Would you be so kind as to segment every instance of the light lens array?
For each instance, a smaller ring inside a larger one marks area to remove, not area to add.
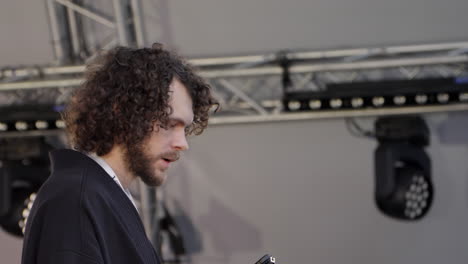
[[[462,92],[454,94],[441,92],[442,93],[426,94],[421,93],[410,95],[381,96],[363,97],[345,97],[319,98],[297,99],[285,100],[285,110],[290,112],[299,111],[338,110],[368,108],[396,107],[409,106],[436,105],[443,105],[453,103],[468,103],[468,92]]]
[[[42,130],[61,129],[65,128],[65,122],[62,120],[31,120],[27,121],[21,120],[15,121],[0,121],[0,132],[21,132],[38,130]]]
[[[458,103],[468,103],[468,78],[458,77],[453,77],[449,78],[418,79],[410,80],[390,80],[344,83],[334,83],[326,84],[325,90],[315,91],[288,91],[284,94],[283,103],[285,111],[305,111],[340,110],[368,108],[397,107],[401,107],[431,105],[442,105]]]

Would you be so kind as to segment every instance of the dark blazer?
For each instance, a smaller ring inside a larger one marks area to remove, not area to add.
[[[147,237],[137,210],[118,184],[93,160],[79,152],[71,150],[56,150],[51,153],[52,171],[51,175],[39,191],[27,221],[22,257],[22,264],[53,264],[64,263],[68,264],[83,263],[95,264],[144,263],[161,263],[159,257]]]

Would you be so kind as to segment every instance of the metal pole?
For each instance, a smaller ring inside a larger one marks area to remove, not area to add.
[[[145,30],[143,21],[142,17],[141,6],[140,0],[131,0],[131,6],[133,14],[133,19],[135,31],[136,39],[136,43],[137,47],[142,47],[145,45],[144,30]]]
[[[129,41],[127,31],[127,26],[125,18],[122,0],[113,0],[113,4],[115,16],[115,22],[116,20],[118,38],[119,40],[119,44],[123,46],[127,46],[129,45]]]
[[[407,107],[372,109],[353,110],[331,111],[304,112],[298,113],[284,113],[265,115],[242,116],[228,117],[212,117],[209,121],[209,126],[218,125],[225,125],[245,123],[274,122],[308,120],[337,118],[358,117],[368,117],[377,116],[396,115],[419,114],[427,113],[452,112],[468,111],[468,104],[447,104],[449,105],[427,106]],[[61,130],[46,130],[42,131],[39,130],[35,131],[13,132],[4,132],[0,133],[0,138],[21,137],[27,136],[34,137],[48,135],[57,135],[62,133]],[[149,212],[152,198],[146,189],[146,194],[141,193],[142,197],[140,211]],[[146,231],[150,239],[154,239],[157,226],[154,223],[155,219],[150,219],[151,214],[147,214],[148,218],[142,220],[146,228],[148,222],[152,230],[152,235]],[[145,189],[147,186],[141,183]]]
[[[109,41],[100,48],[103,50],[107,50],[116,45],[117,40],[116,39],[112,39]],[[92,61],[95,57],[99,55],[99,52],[96,52],[93,54],[84,61],[87,62]]]
[[[115,24],[111,21],[110,20],[96,14],[84,8],[69,1],[65,0],[54,0],[57,2],[71,9],[80,14],[96,21],[97,22],[102,24],[110,28],[115,28]],[[50,1],[54,1],[52,0],[47,0]]]
[[[48,12],[49,20],[52,36],[52,44],[55,58],[58,63],[58,64],[62,64],[65,60],[64,56],[64,49],[62,44],[61,41],[59,25],[57,19],[57,15],[56,8],[54,0],[46,0],[46,3]]]
[[[404,66],[421,65],[426,65],[442,63],[452,64],[455,63],[463,63],[468,61],[468,55],[449,56],[434,56],[422,58],[394,59],[381,59],[370,61],[354,62],[346,63],[342,62],[334,63],[316,63],[312,61],[306,62],[302,65],[292,65],[291,70],[297,69],[300,73],[304,71],[345,70],[353,67],[362,68],[374,67],[379,68]],[[47,75],[63,74],[82,73],[85,69],[84,65],[79,66],[45,67],[39,69],[36,67],[5,70],[1,72],[2,77],[33,77],[38,75],[40,69],[40,74]],[[203,71],[204,77],[213,77],[243,76],[269,74],[281,74],[281,68],[273,66],[271,67],[257,67],[245,69],[232,69]],[[250,63],[265,61],[270,56],[239,56],[235,57],[227,57],[196,59],[190,59],[189,61],[192,65],[199,66],[214,66],[223,64]],[[292,53],[288,54],[288,58],[295,59],[305,59],[323,58],[329,56],[333,56],[340,57],[357,55],[365,49],[351,49],[351,50],[316,52],[308,52]],[[417,45],[424,50],[417,50],[413,46],[388,48],[389,50],[400,51],[424,52],[429,50],[433,51],[437,48],[439,50],[447,50],[447,48],[463,48],[466,42],[432,45]],[[403,62],[406,65],[396,65]],[[48,2],[53,2],[53,0],[48,0]],[[57,0],[56,1],[61,2],[64,0]],[[61,51],[60,47],[57,51]]]
[[[468,55],[461,56],[448,56],[428,58],[395,59],[391,60],[380,60],[345,63],[331,63],[315,64],[295,65],[290,68],[290,73],[305,73],[310,72],[333,71],[361,69],[372,69],[411,66],[416,66],[442,64],[447,64],[464,63],[468,62]],[[246,76],[278,75],[282,73],[282,68],[278,66],[265,67],[248,69],[233,69],[221,70],[199,71],[200,75],[205,78],[239,77]],[[80,79],[64,79],[60,80],[40,81],[17,82],[11,83],[0,83],[0,90],[30,89],[37,88],[57,87],[62,86],[75,86],[80,84],[84,80]],[[49,68],[47,75],[61,73],[84,72],[85,66],[76,66],[74,67],[63,67]],[[15,71],[12,71],[14,77]]]
[[[156,245],[156,240],[155,231],[158,229],[157,224],[156,212],[157,200],[155,188],[149,187],[140,180],[139,182],[140,202],[140,214],[147,236],[153,244]]]
[[[10,69],[1,71],[1,75],[3,78],[20,77],[35,77],[41,75],[51,75],[68,74],[72,74],[83,73],[86,67],[82,65],[77,66],[68,66],[50,67],[36,68],[38,67],[27,69]]]
[[[291,66],[290,71],[292,73],[320,72],[325,71],[332,71],[379,68],[387,68],[407,66],[416,66],[440,64],[451,64],[468,62],[468,55],[462,55],[460,56],[443,56],[428,58],[393,59],[386,59],[369,61],[342,63],[344,62],[334,63],[323,63],[319,64],[309,63],[305,63],[302,65],[295,65]],[[269,66],[271,67],[266,67],[247,69],[235,69],[221,70],[201,71],[200,73],[203,77],[208,78],[233,77],[248,76],[277,75],[282,73],[281,67],[277,66]]]
[[[419,114],[426,113],[449,112],[468,111],[468,104],[448,104],[450,105],[428,106],[406,107],[374,109],[352,110],[330,111],[304,112],[296,113],[285,113],[265,115],[242,116],[226,117],[214,117],[210,118],[209,123],[211,125],[223,125],[230,124],[249,123],[268,122],[289,121],[336,118],[359,117],[381,116],[390,115],[396,115]]]
[[[59,80],[37,81],[28,81],[24,82],[6,83],[0,83],[0,91],[14,90],[29,89],[43,88],[64,87],[71,87],[80,85],[83,81],[84,80],[80,78],[78,79],[69,79]]]
[[[360,69],[385,68],[399,67],[410,66],[429,65],[440,64],[446,64],[463,63],[468,61],[468,55],[461,55],[459,56],[441,56],[429,58],[420,58],[398,59],[376,60],[359,62],[343,63],[327,63],[311,65],[303,65],[291,66],[291,72],[298,73],[310,72],[329,71],[349,70]]]
[[[268,113],[263,107],[258,104],[246,94],[242,91],[234,86],[232,84],[225,80],[222,79],[218,81],[220,84],[237,96],[242,99],[259,113],[262,115],[268,115]]]
[[[324,59],[364,55],[370,53],[375,54],[377,50],[384,55],[392,55],[409,53],[424,52],[447,51],[455,49],[459,49],[468,47],[468,42],[455,42],[451,43],[429,44],[418,45],[398,46],[375,48],[361,48],[324,51],[298,52],[287,53],[288,59],[312,60],[317,59]],[[260,63],[272,57],[272,53],[268,55],[238,56],[229,57],[209,58],[192,59],[191,63],[196,66],[211,66],[228,64],[249,63]]]
[[[70,35],[73,53],[75,59],[79,58],[80,48],[79,36],[78,35],[77,22],[75,14],[73,10],[69,7],[67,7],[68,20],[69,20]]]

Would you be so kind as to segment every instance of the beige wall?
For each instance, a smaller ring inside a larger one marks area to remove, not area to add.
[[[0,230],[0,263],[5,264],[13,264],[20,263],[21,258],[21,254],[22,240],[18,238],[12,236],[2,230]]]
[[[166,198],[179,220],[184,213],[193,222],[196,232],[182,221],[190,249],[203,249],[193,256],[194,264],[224,264],[252,263],[264,253],[274,254],[280,263],[305,263],[338,264],[354,263],[371,264],[420,263],[429,264],[452,263],[464,263],[468,256],[465,248],[468,243],[468,149],[468,114],[460,113],[430,115],[426,116],[431,130],[431,144],[427,151],[431,157],[436,196],[432,209],[422,221],[414,223],[395,221],[381,214],[376,208],[373,197],[374,187],[373,156],[376,145],[376,140],[353,137],[347,130],[343,119],[217,126],[211,128],[202,136],[192,140],[191,149],[169,176],[169,182],[165,188]],[[372,118],[359,120],[365,128],[373,128]]]
[[[343,119],[337,119],[217,126],[210,127],[202,136],[191,139],[191,148],[182,159],[170,172],[167,183],[162,189],[173,214],[178,219],[194,264],[224,264],[253,263],[264,253],[270,253],[277,257],[279,263],[306,263],[339,264],[355,263],[370,264],[420,263],[429,264],[452,263],[464,263],[468,256],[465,248],[468,243],[468,161],[468,133],[467,129],[468,115],[464,113],[426,115],[431,131],[431,146],[427,149],[431,158],[436,196],[432,209],[422,221],[414,223],[399,222],[386,217],[377,211],[373,199],[373,152],[376,146],[376,141],[350,136]],[[19,263],[22,240],[14,239],[0,232],[0,249],[1,263]],[[365,128],[372,128],[373,118],[359,120]]]
[[[285,49],[325,49],[351,47],[394,45],[467,40],[462,26],[468,24],[468,17],[464,14],[468,6],[468,2],[463,0],[394,0],[390,1],[382,0],[293,0],[289,1],[277,0],[243,0],[229,1],[207,0],[188,1],[182,0],[142,0],[148,44],[157,41],[176,47],[182,54],[195,57],[233,55],[270,52]],[[53,57],[45,1],[15,0],[17,1],[3,1],[0,7],[0,66],[11,65],[46,63],[52,61]],[[112,0],[86,0],[82,1],[93,6],[107,17],[113,17]],[[94,23],[88,23],[90,19],[84,18],[83,23],[88,26],[92,37],[99,39],[112,34],[112,30]]]

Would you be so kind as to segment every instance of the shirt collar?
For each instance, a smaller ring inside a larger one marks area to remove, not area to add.
[[[86,155],[92,159],[102,167],[107,173],[121,188],[130,200],[135,207],[136,209],[137,207],[131,194],[129,190],[125,188],[124,188],[119,179],[114,171],[108,164],[106,161],[94,153],[87,153]]]

